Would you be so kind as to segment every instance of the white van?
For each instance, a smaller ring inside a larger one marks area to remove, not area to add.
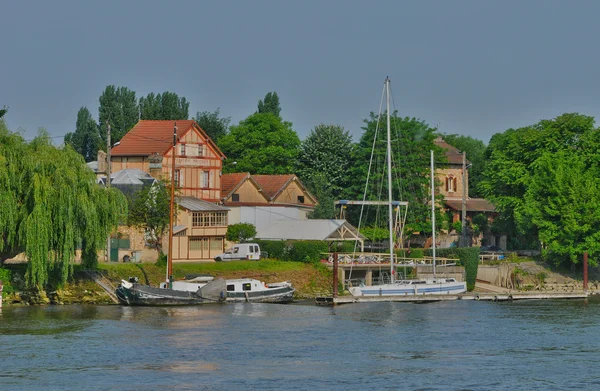
[[[217,255],[214,259],[216,261],[243,260],[259,260],[261,253],[259,245],[255,243],[241,243],[233,246],[222,254]]]

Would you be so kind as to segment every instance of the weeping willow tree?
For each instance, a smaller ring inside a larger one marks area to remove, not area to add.
[[[86,167],[82,157],[70,147],[59,149],[53,146],[47,132],[42,130],[34,140],[28,143],[20,135],[9,132],[4,123],[0,121],[0,238],[0,262],[24,251],[28,261],[26,280],[28,286],[42,288],[51,280],[64,284],[73,271],[73,262],[77,248],[82,250],[82,262],[90,268],[97,264],[97,250],[105,246],[107,235],[126,217],[127,203],[122,193],[115,189],[109,191],[96,185],[95,174]]]

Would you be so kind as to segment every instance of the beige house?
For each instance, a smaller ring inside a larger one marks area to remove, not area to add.
[[[212,260],[215,255],[223,252],[228,221],[228,209],[217,204],[221,201],[221,176],[222,160],[226,157],[203,130],[192,120],[164,121],[145,121],[140,121],[113,147],[111,155],[111,172],[115,173],[120,171],[137,169],[150,174],[153,178],[175,181],[179,211],[174,229],[173,252],[173,260],[177,262],[207,260]],[[176,123],[177,146],[173,151],[173,138]],[[171,178],[173,159],[175,159],[175,175]],[[167,239],[163,247],[165,251],[169,248]],[[119,241],[132,245],[132,241]],[[131,248],[132,252],[141,249]]]

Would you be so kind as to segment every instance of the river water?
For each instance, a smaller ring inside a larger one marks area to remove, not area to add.
[[[548,300],[505,303],[460,301],[425,304],[377,303],[322,307],[312,305],[240,304],[177,308],[153,308],[110,306],[59,306],[3,307],[0,314],[0,390],[250,390],[261,389],[312,390],[328,389],[353,390],[403,389],[410,390],[527,390],[600,389],[600,300],[553,301]]]

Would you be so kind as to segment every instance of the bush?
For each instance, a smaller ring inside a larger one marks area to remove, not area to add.
[[[268,258],[272,258],[282,260],[285,258],[286,248],[286,243],[283,241],[276,241],[258,240],[253,241],[258,244],[261,250],[268,253]]]
[[[324,257],[323,253],[327,253],[329,250],[328,244],[323,241],[295,241],[290,243],[286,259],[287,260],[302,262],[317,262]]]
[[[424,254],[424,249],[420,248],[412,248],[408,249],[401,249],[396,251],[396,255],[399,257],[414,258],[423,258]]]
[[[457,221],[453,223],[452,223],[451,227],[457,234],[461,234],[462,232],[462,223],[461,221]]]
[[[465,267],[465,277],[467,284],[467,290],[472,291],[475,287],[479,261],[480,249],[479,247],[471,247],[459,248],[453,247],[455,248],[448,248],[436,249],[436,256],[448,258],[458,258],[459,260],[458,264]],[[427,249],[426,254],[431,257],[432,254],[432,249]]]
[[[228,226],[226,237],[227,240],[233,242],[243,243],[249,239],[254,237],[257,233],[256,229],[254,225],[249,223],[236,223]]]

